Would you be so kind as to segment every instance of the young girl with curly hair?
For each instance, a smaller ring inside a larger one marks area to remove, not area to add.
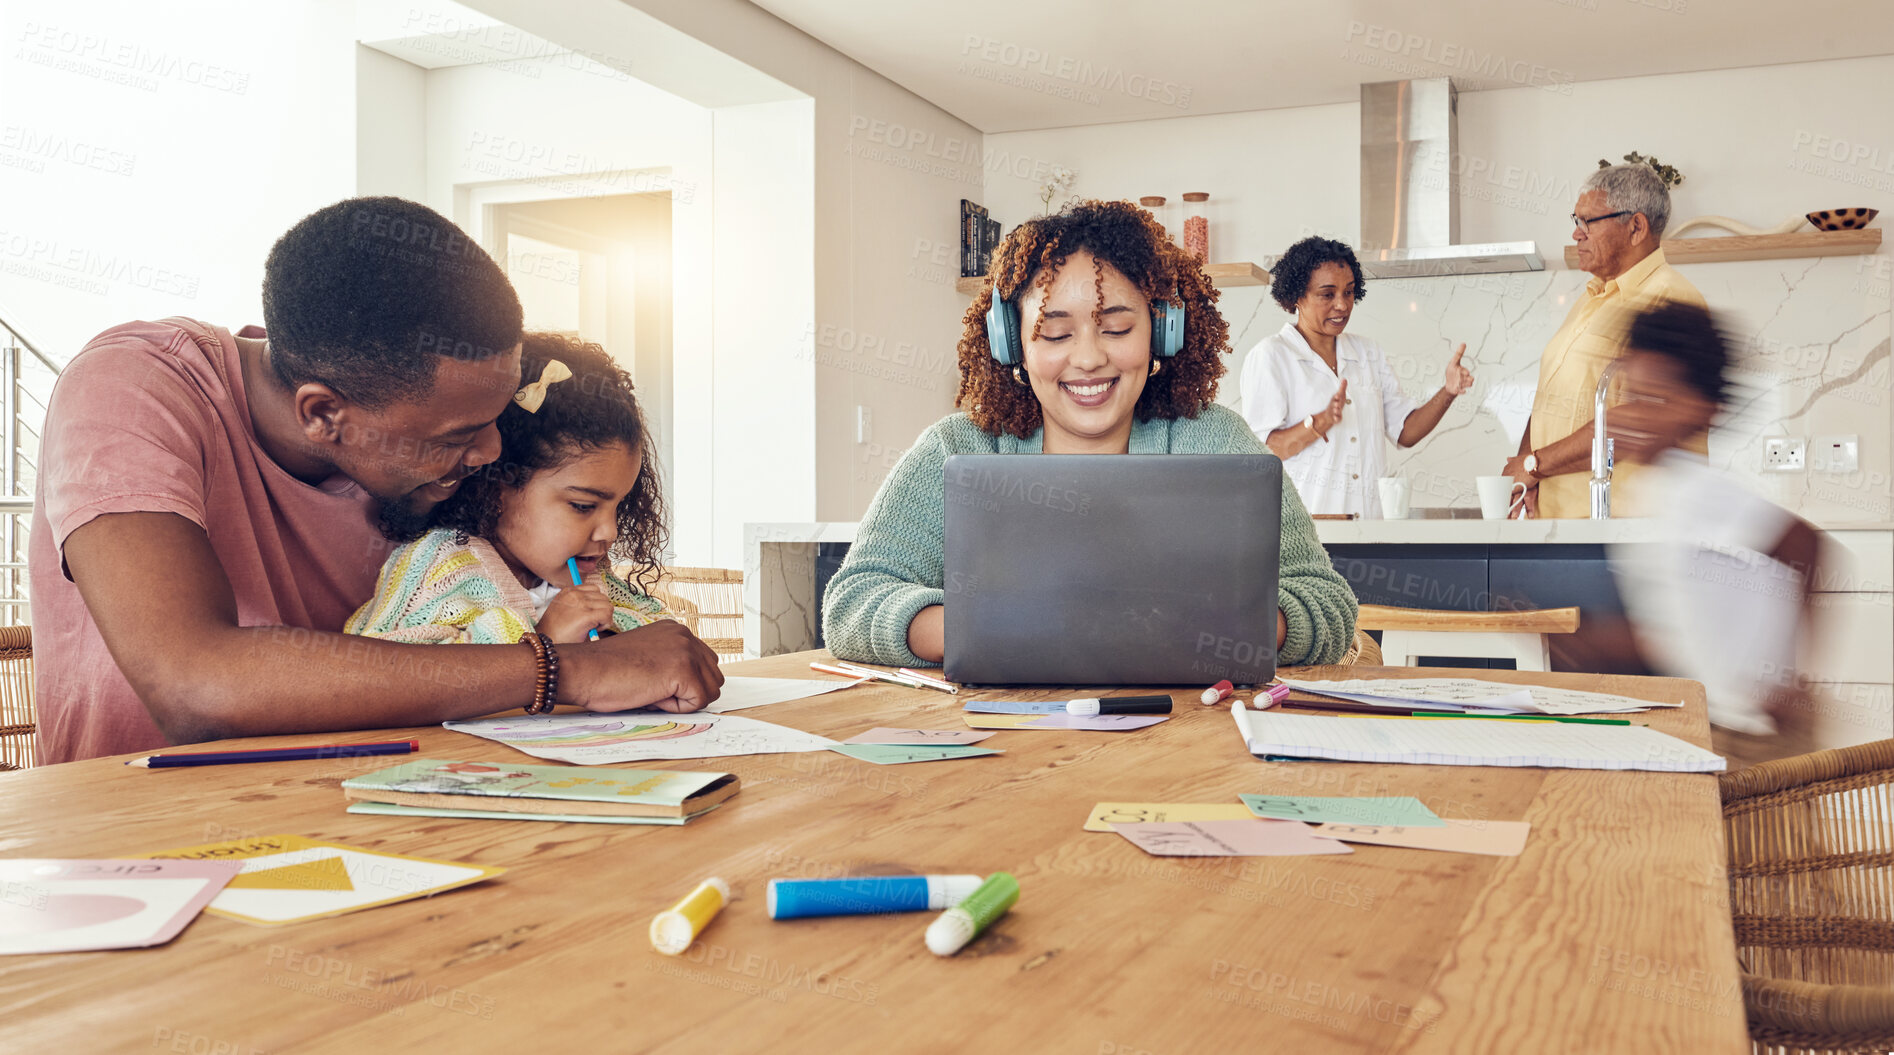
[[[1083,201],[1023,224],[1005,237],[984,287],[967,311],[958,350],[960,385],[956,404],[966,409],[930,426],[895,467],[873,501],[842,566],[827,587],[823,608],[824,642],[837,657],[888,664],[938,665],[943,657],[943,463],[954,453],[1128,453],[1269,454],[1238,414],[1214,402],[1229,330],[1216,308],[1217,293],[1196,262],[1171,242],[1149,214],[1126,202]],[[1277,649],[1282,664],[1329,663],[1340,658],[1353,640],[1356,603],[1348,584],[1333,570],[1295,489],[1284,479]],[[985,317],[996,296],[1016,305],[1023,362],[1004,366],[991,355]],[[1153,309],[1161,303],[1185,307],[1182,349],[1165,360],[1152,355]]]
[[[375,597],[346,623],[347,633],[418,643],[514,643],[532,629],[560,644],[585,640],[593,630],[606,633],[635,629],[658,617],[663,607],[641,591],[654,582],[665,541],[664,514],[655,462],[630,377],[598,346],[552,333],[526,333],[522,345],[522,377],[529,380],[499,418],[502,458],[464,478],[437,511],[431,531],[392,552],[380,573]],[[631,563],[635,587],[612,572],[613,558]],[[572,585],[567,559],[575,558],[585,584]]]

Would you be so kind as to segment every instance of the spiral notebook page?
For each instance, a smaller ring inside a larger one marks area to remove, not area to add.
[[[1247,715],[1252,732],[1247,737],[1252,754],[1367,762],[1697,772],[1719,772],[1725,769],[1724,758],[1677,738],[1645,727],[1588,725],[1533,721],[1431,719],[1417,720],[1307,716],[1276,712]]]

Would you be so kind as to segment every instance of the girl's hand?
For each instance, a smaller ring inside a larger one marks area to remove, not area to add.
[[[1474,379],[1470,371],[1461,365],[1461,359],[1466,348],[1465,344],[1461,342],[1457,347],[1445,370],[1443,389],[1449,396],[1456,397],[1465,393],[1471,389]]]
[[[613,606],[602,585],[588,584],[564,588],[553,598],[537,625],[536,630],[558,644],[586,641],[591,630],[609,631],[613,629]]]

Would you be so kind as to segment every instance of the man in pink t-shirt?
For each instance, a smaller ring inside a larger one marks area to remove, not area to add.
[[[495,421],[518,386],[521,311],[517,297],[493,260],[444,217],[395,197],[346,200],[310,214],[276,243],[265,266],[265,340],[188,319],[132,323],[105,331],[73,358],[55,387],[46,421],[30,545],[40,761],[48,763],[237,736],[426,725],[530,703],[540,662],[527,646],[405,646],[339,634],[346,617],[369,598],[392,538],[412,537],[468,473],[502,456]],[[647,705],[693,711],[715,699],[722,680],[714,653],[676,623],[664,622],[594,643],[559,646],[558,700],[604,711]]]

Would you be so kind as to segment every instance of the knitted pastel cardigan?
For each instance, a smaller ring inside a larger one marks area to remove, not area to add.
[[[380,572],[375,597],[350,617],[343,630],[347,633],[412,643],[516,644],[537,621],[534,601],[489,542],[475,538],[459,543],[455,530],[438,528],[392,551]],[[620,633],[648,624],[662,613],[662,605],[607,571],[600,577],[615,607],[614,626]]]
[[[838,572],[828,584],[822,605],[824,644],[838,658],[884,664],[931,665],[907,649],[908,625],[922,608],[943,603],[944,461],[952,454],[1042,453],[1042,429],[1023,439],[982,432],[965,413],[955,413],[930,426],[899,461],[877,493]],[[1286,637],[1278,661],[1285,665],[1334,663],[1349,648],[1355,632],[1357,602],[1348,583],[1335,571],[1290,480],[1285,475],[1282,489],[1279,605],[1286,621]],[[1192,419],[1156,419],[1134,423],[1128,451],[1134,454],[1270,454],[1240,416],[1225,406],[1212,404]]]

